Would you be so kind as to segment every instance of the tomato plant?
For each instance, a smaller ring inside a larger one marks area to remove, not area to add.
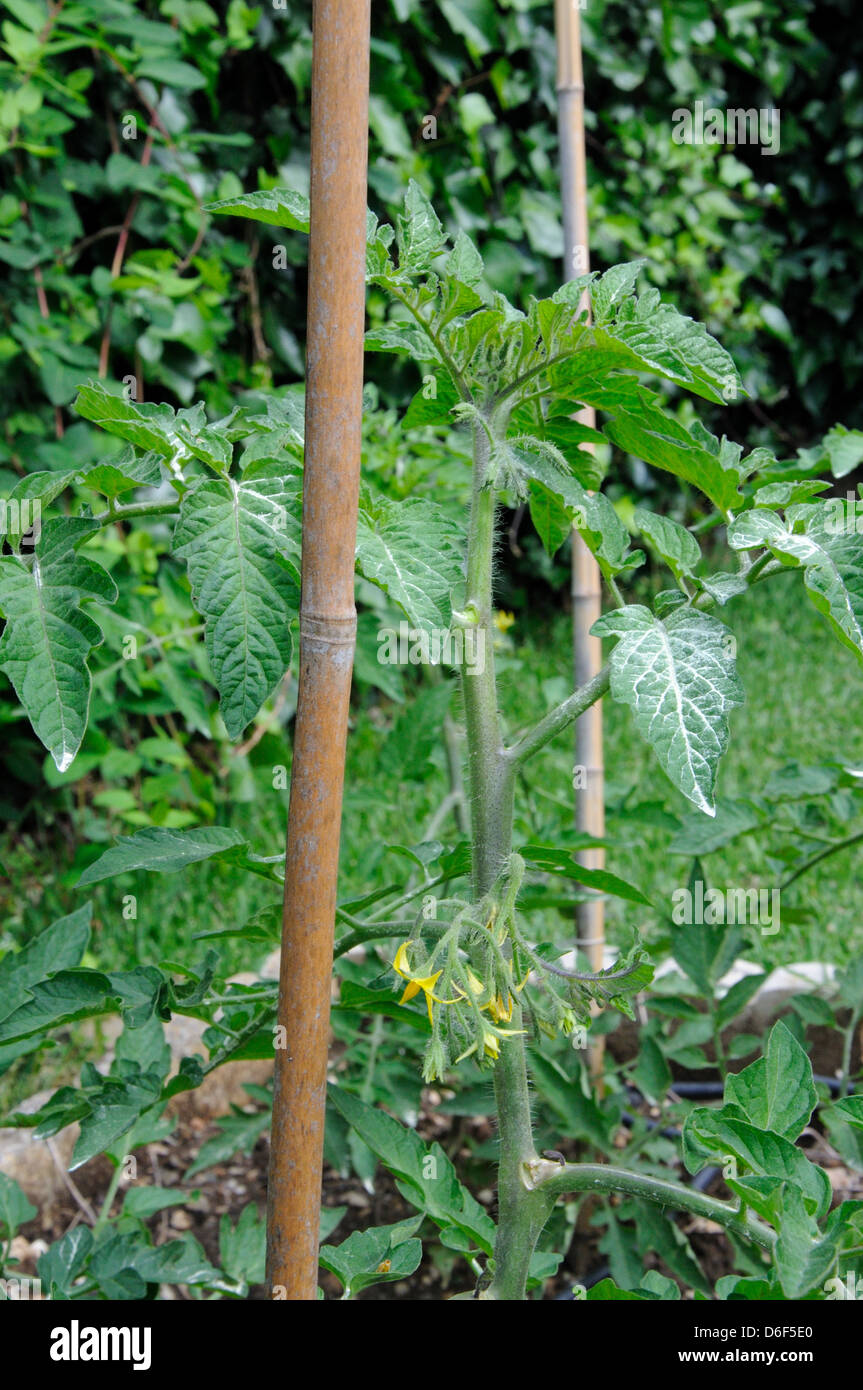
[[[721,616],[727,605],[794,572],[833,636],[863,660],[863,549],[856,528],[818,495],[830,485],[810,466],[714,437],[698,420],[685,427],[646,375],[720,406],[744,392],[731,358],[705,329],[638,284],[640,261],[587,275],[520,309],[485,287],[482,257],[463,230],[451,245],[426,195],[412,182],[394,229],[368,217],[367,280],[392,300],[392,315],[369,331],[367,347],[416,362],[423,378],[405,422],[446,444],[453,426],[471,439],[468,525],[443,496],[395,497],[368,485],[360,507],[356,571],[403,615],[422,663],[445,637],[460,669],[471,835],[450,852],[425,855],[438,870],[404,893],[388,890],[340,908],[337,957],[390,942],[388,980],[361,987],[370,1010],[415,1021],[424,1036],[424,1080],[450,1080],[467,1059],[493,1080],[499,1145],[497,1222],[474,1200],[445,1153],[346,1087],[332,1087],[332,1105],[358,1140],[390,1170],[418,1217],[322,1247],[321,1260],[350,1294],[412,1272],[422,1254],[418,1223],[427,1216],[478,1277],[473,1298],[521,1301],[558,1263],[539,1243],[562,1193],[611,1193],[718,1222],[734,1239],[735,1269],[718,1291],[721,1297],[798,1299],[860,1270],[861,1201],[831,1208],[828,1177],[796,1143],[816,1107],[850,1143],[863,1124],[860,1094],[819,1095],[806,1052],[792,1028],[776,1022],[760,1057],[726,1080],[720,1106],[691,1108],[682,1127],[682,1160],[692,1175],[718,1163],[732,1196],[726,1201],[645,1168],[577,1162],[537,1150],[528,1075],[566,1111],[575,1081],[536,1045],[588,1033],[603,1009],[634,1018],[634,1000],[650,986],[654,971],[638,932],[617,962],[592,973],[563,960],[569,945],[536,933],[524,905],[529,884],[555,874],[638,907],[644,894],[614,873],[577,866],[572,845],[513,844],[514,803],[528,762],[603,696],[630,708],[633,728],[704,826],[716,820],[715,783],[733,712],[744,702],[733,635]],[[88,664],[118,594],[104,559],[104,536],[143,524],[172,525],[169,554],[184,565],[227,735],[238,740],[290,667],[299,585],[303,432],[301,395],[277,392],[211,422],[200,405],[172,411],[92,383],[80,387],[75,409],[124,445],[85,470],[31,473],[13,489],[5,514],[9,553],[0,557],[1,662],[36,733],[62,771],[76,759],[89,722],[92,680]],[[45,1137],[77,1120],[76,1165],[101,1152],[115,1164],[159,1128],[167,1101],[231,1058],[273,1056],[274,987],[224,983],[215,949],[201,960],[103,971],[84,965],[90,910],[85,906],[0,963],[0,1056],[23,1055],[75,1020],[119,1012],[124,1028],[108,1075],[86,1066],[80,1087],[62,1087],[36,1115],[16,1117]],[[523,502],[549,556],[576,526],[599,561],[608,607],[593,631],[611,644],[602,673],[519,729],[503,728],[495,666],[494,566],[501,503]],[[226,1234],[226,1272],[215,1270],[187,1240],[154,1252],[131,1220],[117,1232],[103,1226],[45,1257],[46,1276],[69,1297],[132,1297],[166,1275],[219,1292],[240,1293],[250,1278]],[[626,595],[644,558],[603,490],[603,466],[586,446],[608,441],[702,494],[708,526],[724,525],[735,568],[710,569],[694,529],[644,507],[633,522],[670,577],[650,604]],[[283,856],[258,852],[234,828],[145,826],[95,857],[78,880],[80,889],[131,872],[173,873],[208,859],[279,886]],[[727,922],[679,930],[674,954],[696,989],[710,1000],[715,1041],[753,993],[743,981],[716,1004],[713,991],[738,944]],[[308,203],[300,194],[281,189],[221,200],[208,210],[298,232],[308,231]],[[190,1056],[170,1078],[161,1025],[174,1012],[207,1021],[208,1062]],[[705,1278],[663,1220],[647,1227],[682,1280],[702,1292]],[[660,1275],[634,1290],[600,1282],[587,1297],[658,1298],[666,1291]],[[639,1075],[648,1091],[665,1064],[656,1042]],[[861,1010],[859,969],[842,984],[855,1021]],[[602,414],[601,433],[573,420],[586,404]],[[273,932],[267,917],[250,925],[250,941]],[[245,930],[232,923],[207,933],[215,939]]]

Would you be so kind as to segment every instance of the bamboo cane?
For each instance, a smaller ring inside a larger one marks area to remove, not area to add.
[[[564,279],[573,279],[589,270],[589,247],[584,120],[584,89],[578,0],[556,0],[558,121],[559,127],[561,189],[564,223]],[[590,628],[601,612],[601,585],[598,565],[576,528],[573,532],[571,589],[573,618],[574,688],[582,686],[596,675],[602,666],[601,640],[590,636]],[[601,701],[590,707],[577,721],[575,761],[584,783],[576,795],[576,828],[598,839],[604,835],[604,772]],[[601,899],[578,904],[576,912],[578,943],[585,950],[594,971],[602,968],[605,939],[603,903]],[[600,1037],[589,1049],[589,1070],[598,1083],[602,1075],[603,1043]],[[587,868],[603,868],[605,856],[602,849],[580,851],[577,861]],[[575,418],[592,429],[595,425],[595,411],[587,406]],[[581,307],[590,307],[586,294]]]
[[[278,1019],[285,1045],[277,1048],[268,1201],[268,1278],[273,1299],[313,1300],[317,1297],[318,1249],[333,941],[347,723],[356,627],[354,580],[363,378],[370,0],[314,0],[311,129],[311,210],[308,307],[306,425],[298,694],[289,813]]]

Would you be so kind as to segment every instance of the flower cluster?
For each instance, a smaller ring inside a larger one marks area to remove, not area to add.
[[[652,972],[637,941],[629,954],[612,968],[592,974],[563,969],[554,959],[561,952],[548,943],[535,945],[527,940],[514,909],[525,871],[523,858],[514,853],[493,891],[475,905],[456,899],[438,899],[436,910],[452,915],[448,923],[420,918],[415,933],[398,946],[392,965],[405,984],[400,1001],[402,1005],[423,994],[431,1031],[422,1074],[427,1081],[444,1078],[448,1068],[473,1055],[482,1067],[498,1061],[503,1040],[529,1031],[553,1036],[590,1025],[592,1004],[609,1005],[632,1017],[631,994],[649,982]],[[523,994],[529,984],[529,1001]]]

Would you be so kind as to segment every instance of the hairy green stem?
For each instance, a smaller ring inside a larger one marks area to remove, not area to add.
[[[107,511],[96,516],[92,519],[101,526],[105,526],[132,518],[175,514],[179,511],[180,498],[171,501],[162,503],[142,503],[119,507]]]
[[[773,1231],[737,1207],[675,1183],[602,1165],[560,1165],[537,1157],[533,1138],[524,1037],[516,1036],[502,1041],[494,1076],[500,1147],[498,1186],[499,1211],[492,1283],[482,1296],[489,1300],[524,1301],[532,1254],[558,1194],[566,1192],[619,1192],[667,1207],[702,1215],[771,1250],[775,1239]],[[514,781],[519,766],[608,690],[608,667],[554,710],[510,749],[502,745],[491,637],[495,497],[488,478],[490,447],[486,431],[477,424],[474,430],[474,483],[469,530],[465,611],[474,614],[484,642],[485,661],[462,676],[470,778],[474,893],[477,900],[490,891],[510,856]],[[516,1006],[511,1025],[521,1026],[521,1010]]]
[[[545,1159],[527,1160],[522,1170],[521,1181],[531,1195],[554,1196],[578,1192],[618,1193],[652,1202],[666,1208],[683,1211],[707,1218],[772,1252],[777,1236],[770,1227],[737,1206],[678,1183],[601,1164],[562,1164]]]
[[[474,430],[474,484],[469,528],[465,609],[476,614],[484,660],[462,676],[468,751],[473,857],[473,888],[477,901],[491,889],[510,853],[515,765],[503,749],[497,699],[492,640],[492,572],[494,541],[495,499],[488,477],[490,447],[486,431],[477,425]],[[545,1196],[528,1193],[521,1179],[522,1165],[535,1157],[523,1038],[517,1036],[503,1041],[494,1076],[500,1142],[498,1231],[496,1240],[494,1278],[486,1297],[521,1301],[525,1296],[528,1269],[536,1241],[552,1206]],[[520,1028],[520,1009],[514,1009],[512,1027]]]
[[[494,1083],[500,1142],[500,1156],[498,1178],[498,1226],[494,1254],[494,1275],[487,1298],[510,1301],[524,1300],[530,1264],[537,1241],[554,1205],[555,1194],[529,1191],[523,1180],[524,1165],[536,1161],[529,1100],[524,1039],[515,1037],[503,1043],[494,1074]],[[512,1027],[520,1027],[520,1009],[513,1013]]]
[[[475,615],[481,660],[463,672],[462,685],[467,735],[473,852],[473,883],[476,900],[489,891],[503,867],[510,850],[513,806],[514,770],[503,748],[497,700],[492,631],[492,570],[494,541],[495,495],[487,477],[491,452],[486,431],[477,424],[474,428],[474,481],[468,540],[465,610]]]

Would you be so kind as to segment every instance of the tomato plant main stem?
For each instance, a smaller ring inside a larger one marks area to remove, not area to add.
[[[495,534],[495,496],[493,479],[489,477],[490,445],[484,429],[477,424],[474,431],[473,493],[468,538],[466,612],[476,618],[484,660],[464,672],[462,684],[465,710],[472,815],[473,887],[477,899],[489,891],[503,868],[511,850],[514,775],[517,764],[503,747],[498,709],[492,633],[492,577]],[[533,1141],[524,1042],[520,1036],[503,1042],[494,1077],[500,1139],[498,1184],[499,1216],[494,1279],[487,1297],[519,1301],[525,1297],[527,1274],[536,1241],[549,1213],[553,1197],[527,1191],[522,1178],[523,1164],[536,1157]],[[515,1007],[511,1027],[521,1027],[521,1010]]]
[[[606,692],[609,681],[606,668],[509,748],[504,747],[498,706],[493,647],[492,594],[496,503],[489,437],[479,422],[474,427],[473,491],[469,526],[464,620],[476,625],[483,659],[463,672],[462,682],[467,740],[472,824],[473,891],[477,900],[488,893],[506,865],[511,852],[514,779],[519,766]],[[620,1192],[670,1208],[704,1215],[769,1250],[776,1238],[769,1228],[735,1206],[680,1184],[603,1165],[556,1164],[537,1156],[533,1138],[524,1036],[502,1039],[493,1078],[499,1130],[498,1221],[492,1281],[483,1298],[510,1301],[525,1300],[532,1254],[558,1194],[565,1192]],[[522,1026],[521,1009],[515,1004],[511,1024],[515,1030]]]

